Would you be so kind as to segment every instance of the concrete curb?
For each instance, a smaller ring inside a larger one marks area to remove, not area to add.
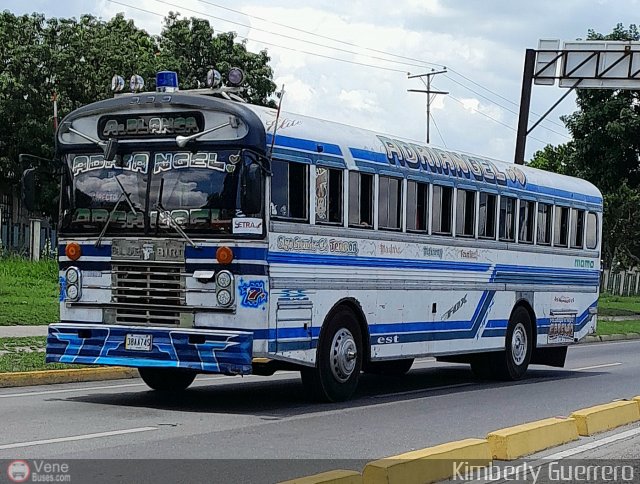
[[[0,373],[0,388],[55,384],[78,382],[122,379],[129,378],[134,378],[139,376],[137,370],[133,368],[115,367],[89,368],[19,372]]]
[[[454,470],[450,462],[463,460],[472,463],[472,465],[485,467],[492,463],[488,441],[483,439],[466,439],[406,453],[374,461],[367,464],[363,471],[363,482],[369,484],[386,484],[390,483],[417,484],[435,482],[453,477]]]
[[[492,457],[499,460],[512,460],[573,441],[578,440],[579,436],[576,421],[572,418],[555,417],[528,423],[499,430],[489,433],[487,437],[490,446]]]
[[[606,335],[589,335],[579,343],[596,343],[601,342],[612,341],[633,340],[640,339],[640,333],[621,333]]]
[[[363,481],[362,476],[358,471],[338,470],[330,471],[314,475],[281,482],[280,484],[361,484]]]
[[[495,431],[488,434],[487,439],[468,439],[439,445],[373,461],[368,463],[361,474],[354,471],[333,471],[288,481],[287,484],[404,484],[421,483],[426,484],[448,479],[454,476],[457,463],[467,464],[465,469],[473,468],[477,470],[492,464],[492,459],[501,460],[512,460],[573,441],[579,440],[581,436],[612,429],[635,422],[640,421],[640,395],[628,400],[617,401],[576,411],[569,417],[555,417]],[[578,430],[582,427],[581,419],[584,419],[585,430]]]
[[[610,403],[587,408],[573,412],[571,416],[576,422],[578,431],[581,436],[589,436],[631,423],[640,421],[640,404],[636,401],[633,400],[629,401],[617,401]]]

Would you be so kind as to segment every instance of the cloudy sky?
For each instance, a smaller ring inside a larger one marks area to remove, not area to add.
[[[2,7],[17,14],[41,12],[48,16],[69,17],[89,12],[106,20],[120,11],[151,33],[159,33],[162,17],[171,11],[207,19],[218,32],[235,31],[252,52],[268,49],[277,86],[285,85],[284,108],[288,111],[332,120],[421,141],[426,139],[425,94],[411,93],[406,89],[425,89],[419,79],[407,79],[407,73],[420,74],[446,67],[448,72],[434,77],[432,88],[450,93],[445,96],[437,96],[432,105],[431,144],[512,161],[513,157],[525,48],[537,48],[538,38],[553,38],[568,41],[586,37],[588,29],[608,34],[617,23],[638,23],[637,14],[640,0],[482,0],[352,0],[298,1],[272,0],[3,0]],[[574,97],[570,96],[528,137],[526,159],[546,145],[566,142],[570,138],[558,117],[575,111]],[[538,86],[533,89],[531,123],[565,92],[559,88]]]

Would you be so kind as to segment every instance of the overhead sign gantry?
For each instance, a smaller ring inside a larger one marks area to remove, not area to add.
[[[514,162],[523,165],[527,135],[559,104],[575,89],[615,89],[640,90],[640,42],[630,41],[566,41],[560,49],[560,40],[540,39],[538,49],[526,49]],[[532,88],[532,84],[551,86],[556,84],[557,79],[559,87],[570,89],[544,113],[540,119],[529,128],[528,121]]]

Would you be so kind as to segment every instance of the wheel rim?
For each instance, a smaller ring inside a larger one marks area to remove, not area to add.
[[[527,334],[523,324],[519,322],[514,329],[512,336],[511,349],[512,357],[515,364],[519,366],[523,364],[526,358],[528,349],[528,343]]]
[[[357,348],[355,340],[351,332],[345,328],[341,328],[334,336],[331,347],[331,370],[333,375],[337,381],[344,383],[350,378],[356,368],[357,358]]]

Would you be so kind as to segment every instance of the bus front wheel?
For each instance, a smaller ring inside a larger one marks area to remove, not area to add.
[[[302,368],[301,373],[302,382],[307,393],[315,400],[329,402],[335,402],[347,400],[352,396],[356,389],[363,361],[362,336],[360,328],[355,316],[349,309],[339,308],[330,318],[323,329],[318,348],[316,366],[312,368]]]
[[[196,377],[196,373],[194,371],[172,368],[138,368],[139,374],[143,380],[151,389],[162,392],[179,392],[184,390],[189,387]]]

